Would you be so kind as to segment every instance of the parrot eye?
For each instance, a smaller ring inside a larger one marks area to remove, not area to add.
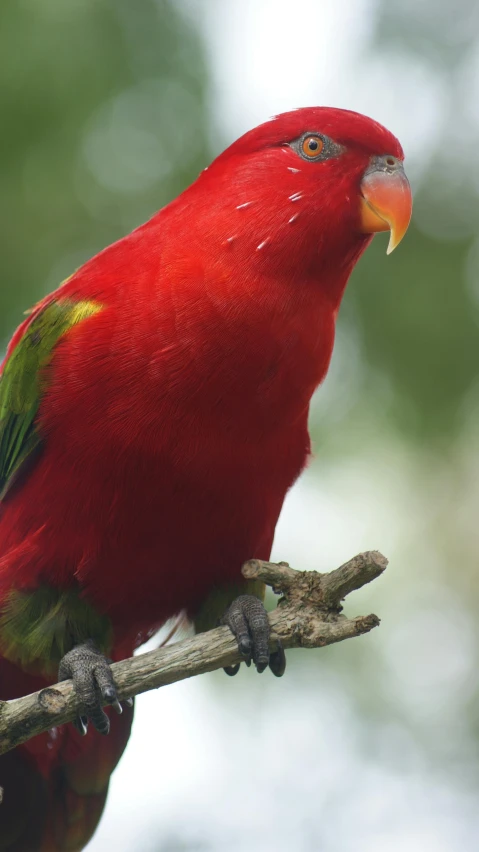
[[[345,150],[343,146],[338,144],[326,136],[318,133],[310,132],[306,132],[293,141],[287,143],[302,159],[314,162],[327,160],[331,158],[340,156]]]
[[[304,157],[308,159],[315,159],[322,153],[324,146],[324,141],[319,135],[308,135],[301,141],[301,152]]]

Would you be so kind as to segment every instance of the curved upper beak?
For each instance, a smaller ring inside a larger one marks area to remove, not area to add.
[[[372,233],[390,230],[390,237],[387,254],[390,254],[403,238],[408,227],[412,211],[412,195],[410,185],[403,168],[401,161],[391,156],[383,156],[373,158],[361,181],[360,188],[361,193],[360,204],[360,229],[362,233]]]

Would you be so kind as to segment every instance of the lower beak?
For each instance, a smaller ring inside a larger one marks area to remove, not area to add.
[[[412,213],[412,196],[409,182],[405,174],[401,162],[397,160],[394,170],[390,171],[382,167],[370,167],[365,173],[360,185],[360,229],[362,233],[372,233],[390,230],[390,237],[387,254],[391,253],[406,233]]]

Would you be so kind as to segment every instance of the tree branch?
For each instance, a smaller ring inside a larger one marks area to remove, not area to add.
[[[276,639],[280,638],[285,648],[300,647],[320,647],[364,634],[380,624],[377,615],[359,616],[349,619],[341,614],[341,600],[352,591],[372,581],[386,570],[387,560],[378,552],[372,551],[360,554],[331,573],[295,571],[285,563],[275,564],[252,559],[243,566],[242,573],[248,579],[259,579],[283,595],[277,607],[269,616],[272,633],[271,649],[275,648]],[[190,677],[240,662],[242,658],[230,630],[226,627],[220,627],[190,639],[112,664],[112,669],[120,700]],[[0,754],[51,728],[71,721],[79,712],[79,705],[71,681],[65,681],[24,697],[0,703]]]

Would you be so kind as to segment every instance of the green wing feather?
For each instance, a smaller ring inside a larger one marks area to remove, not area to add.
[[[64,334],[77,323],[101,310],[101,305],[91,301],[74,302],[66,298],[46,304],[27,325],[23,335],[13,350],[5,364],[0,379],[0,501],[4,498],[20,471],[36,449],[40,446],[41,438],[35,422],[45,381],[45,371],[51,360],[54,348]]]

